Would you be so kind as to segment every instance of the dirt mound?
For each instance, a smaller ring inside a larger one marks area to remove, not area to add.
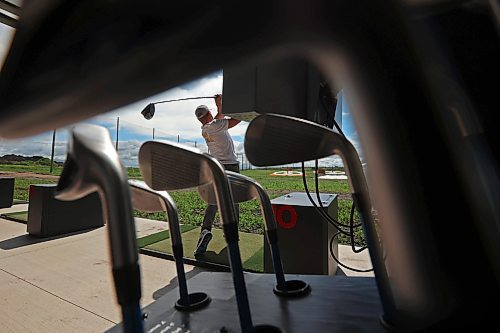
[[[56,181],[60,178],[59,177],[58,175],[53,175],[36,173],[30,172],[18,172],[4,171],[0,171],[0,177],[8,177],[19,178],[40,179],[47,179]]]

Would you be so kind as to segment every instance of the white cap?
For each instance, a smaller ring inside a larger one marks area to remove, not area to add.
[[[209,113],[209,110],[207,106],[205,105],[200,105],[196,108],[195,113],[196,117],[199,119],[203,118],[205,116]]]

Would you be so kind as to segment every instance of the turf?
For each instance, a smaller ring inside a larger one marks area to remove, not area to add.
[[[182,239],[185,258],[218,264],[220,265],[229,266],[227,245],[224,238],[222,230],[216,229],[212,229],[213,237],[208,247],[207,252],[195,258],[193,254],[200,234],[200,226],[182,233]],[[264,236],[258,234],[239,232],[239,246],[243,269],[256,272],[263,272],[264,268],[264,253],[263,248]],[[139,246],[146,249],[168,254],[172,254],[172,246],[169,236],[161,240],[144,246]],[[156,235],[156,239],[163,238]]]
[[[138,247],[140,248],[168,239],[169,239],[170,235],[168,230],[165,230],[160,232],[145,236],[137,239],[138,243]],[[183,233],[192,229],[196,228],[196,226],[188,225],[180,225],[180,232]]]
[[[6,219],[12,220],[20,222],[27,223],[28,217],[28,212],[26,211],[22,211],[20,212],[16,212],[6,213],[0,214],[0,216]]]

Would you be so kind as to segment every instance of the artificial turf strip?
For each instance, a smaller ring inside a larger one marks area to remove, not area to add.
[[[145,236],[137,239],[139,249],[140,248],[141,248],[164,240],[169,238],[170,236],[169,232],[170,231],[167,230]],[[187,231],[191,230],[198,227],[191,225],[180,225],[180,232],[183,233]]]
[[[26,211],[22,211],[20,212],[16,212],[6,213],[0,214],[1,217],[11,220],[13,220],[18,222],[27,223],[28,217],[28,212]]]
[[[193,254],[200,234],[200,226],[196,228],[182,233],[182,237],[184,257],[196,260],[228,266],[229,266],[227,244],[224,238],[222,229],[212,229],[213,237],[207,248],[207,252],[195,258]],[[239,246],[241,258],[243,265],[243,269],[256,272],[264,272],[264,253],[263,255],[264,235],[249,233],[239,232]],[[170,239],[168,238],[143,247],[146,249],[164,253],[172,254],[172,247]]]

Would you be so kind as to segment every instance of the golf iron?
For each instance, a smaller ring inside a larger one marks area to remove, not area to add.
[[[57,185],[55,197],[60,200],[71,201],[79,199],[93,192],[98,192],[101,202],[107,226],[115,290],[122,314],[124,332],[143,332],[142,316],[140,307],[141,289],[141,282],[134,217],[127,175],[120,161],[107,129],[98,125],[82,124],[73,128],[70,133],[66,161]]]
[[[330,129],[310,121],[283,115],[271,114],[262,114],[253,119],[250,123],[245,134],[244,147],[248,159],[254,166],[271,166],[301,162],[322,158],[337,154],[343,159],[350,185],[353,199],[361,222],[363,226],[366,240],[375,275],[378,290],[383,308],[382,320],[390,323],[395,313],[395,304],[376,229],[371,213],[372,206],[370,200],[362,166],[359,157],[355,148],[346,138]]]
[[[198,149],[172,142],[160,141],[146,141],[139,150],[139,165],[143,179],[152,189],[164,191],[192,188],[212,183],[220,215],[227,244],[230,265],[238,309],[240,324],[242,332],[258,332],[261,325],[254,326],[252,320],[238,243],[238,230],[236,213],[234,209],[230,185],[221,163],[208,154],[203,153]]]
[[[179,287],[180,299],[174,304],[178,310],[187,311],[195,310],[203,307],[209,304],[211,300],[209,296],[205,293],[199,292],[189,294],[188,291],[183,258],[183,250],[181,234],[179,224],[177,208],[171,196],[165,191],[156,191],[150,188],[145,182],[137,180],[129,180],[129,184],[131,190],[133,207],[138,210],[146,212],[166,212],[168,217],[169,232],[172,245],[173,256],[175,261]]]
[[[239,203],[258,198],[260,202],[261,213],[264,219],[266,231],[266,237],[270,247],[277,284],[274,289],[275,294],[282,296],[301,296],[310,292],[310,286],[306,282],[299,280],[285,280],[280,253],[279,253],[277,229],[271,202],[267,193],[261,185],[253,179],[242,174],[230,171],[226,171],[227,178],[229,179],[234,203]],[[198,187],[198,192],[205,202],[212,204],[216,204],[216,199],[215,194],[211,186],[203,185]]]

